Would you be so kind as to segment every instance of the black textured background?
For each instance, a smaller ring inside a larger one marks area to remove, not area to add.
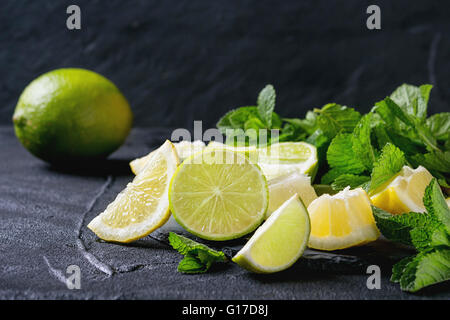
[[[85,225],[106,207],[133,177],[127,164],[131,159],[148,153],[169,136],[171,127],[192,127],[192,120],[205,120],[204,127],[213,126],[219,117],[232,107],[254,103],[259,90],[267,83],[275,84],[278,94],[277,111],[284,116],[303,116],[306,110],[333,101],[366,110],[404,81],[413,84],[431,83],[435,85],[431,98],[430,113],[449,110],[450,86],[450,13],[448,1],[255,1],[105,1],[1,0],[0,6],[0,299],[449,299],[450,282],[427,288],[415,295],[405,293],[389,280],[392,264],[405,254],[404,250],[382,241],[346,252],[335,261],[308,254],[288,270],[272,275],[254,275],[230,263],[216,266],[207,274],[187,276],[176,271],[180,256],[155,234],[127,245],[101,242]],[[136,127],[125,144],[106,162],[88,171],[56,169],[31,156],[15,138],[10,119],[20,92],[36,76],[58,67],[83,67],[99,72],[114,81],[130,101],[136,117]],[[366,8],[371,3],[379,4],[382,12],[382,31],[369,31],[366,27]],[[77,3],[82,9],[82,31],[66,30],[66,6]],[[81,268],[81,290],[69,290],[65,284],[67,267],[74,264]],[[368,290],[366,266],[373,263],[381,267],[381,290]]]
[[[271,1],[263,0],[195,1],[173,0],[166,1],[132,0],[127,1],[1,0],[0,8],[0,123],[9,123],[20,92],[36,76],[53,69],[63,67],[81,67],[94,70],[110,78],[123,92],[130,102],[136,117],[135,126],[150,126],[191,127],[193,120],[203,120],[206,127],[213,126],[221,115],[232,107],[253,104],[260,89],[267,83],[273,83],[278,93],[277,110],[282,116],[296,117],[303,116],[306,110],[332,102],[354,106],[361,110],[369,110],[373,103],[383,98],[404,82],[414,84],[431,83],[435,85],[431,99],[430,113],[450,109],[450,5],[448,1],[363,1],[359,0]],[[69,4],[79,4],[82,12],[82,30],[72,32],[66,28],[66,9]],[[366,9],[369,4],[380,5],[382,17],[382,29],[373,31],[366,29]]]

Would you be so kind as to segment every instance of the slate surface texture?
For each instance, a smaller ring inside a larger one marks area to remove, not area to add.
[[[203,275],[182,275],[175,270],[181,257],[164,243],[164,234],[157,234],[127,245],[101,243],[86,227],[86,223],[102,210],[132,178],[127,161],[149,152],[166,139],[174,127],[192,129],[194,120],[203,120],[203,130],[213,127],[220,116],[232,108],[255,103],[258,91],[270,82],[277,90],[277,112],[286,117],[302,117],[307,110],[335,102],[354,107],[364,113],[404,82],[414,84],[430,83],[434,85],[430,100],[429,113],[448,111],[450,107],[450,6],[449,1],[379,1],[343,0],[287,1],[237,0],[220,1],[62,0],[1,0],[0,6],[0,299],[450,299],[449,283],[426,289],[415,295],[403,293],[397,285],[389,282],[391,266],[405,251],[381,242],[362,250],[347,251],[338,256],[318,255],[312,252],[287,271],[272,275],[253,275],[233,264],[220,265]],[[30,81],[46,71],[62,67],[82,67],[101,73],[116,83],[130,102],[135,116],[135,128],[124,146],[102,165],[90,170],[64,170],[52,168],[29,154],[15,139],[11,118],[20,93]],[[72,4],[80,5],[82,15],[82,30],[72,32],[66,28],[66,7]],[[366,28],[367,8],[371,4],[380,5],[382,15],[382,30],[371,31]],[[380,290],[367,290],[366,266],[373,263],[381,266],[382,281]],[[70,290],[65,286],[66,269],[71,264],[81,268],[81,290]]]
[[[403,293],[397,285],[389,282],[392,263],[408,252],[391,244],[381,241],[374,245],[344,252],[332,258],[309,251],[306,256],[286,271],[271,275],[254,275],[231,263],[218,265],[205,274],[195,275],[186,275],[176,272],[181,256],[164,243],[164,237],[157,233],[133,243],[124,245],[101,242],[86,228],[86,224],[106,207],[133,177],[128,166],[128,160],[147,153],[163,141],[170,131],[166,129],[134,129],[125,145],[103,164],[90,170],[70,171],[53,168],[32,156],[23,148],[15,137],[12,126],[2,126],[0,130],[0,143],[2,148],[0,162],[0,299],[450,299],[450,282],[427,288],[417,294]],[[381,290],[369,290],[366,285],[367,280],[366,267],[371,264],[378,264],[381,269]],[[67,288],[65,280],[69,275],[66,271],[69,265],[78,265],[81,271],[81,290],[71,290]],[[240,244],[233,244],[235,250]]]

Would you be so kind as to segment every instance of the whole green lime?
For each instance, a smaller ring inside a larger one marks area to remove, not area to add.
[[[89,161],[104,158],[121,146],[129,133],[132,125],[133,115],[128,102],[116,86],[106,78],[90,70],[69,68],[71,69],[58,69],[42,75],[30,83],[21,94],[14,113],[13,118],[16,135],[25,148],[38,157],[50,163],[75,162]]]

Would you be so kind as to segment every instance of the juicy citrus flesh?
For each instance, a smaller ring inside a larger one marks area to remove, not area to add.
[[[233,261],[245,268],[251,271],[259,273],[269,273],[281,271],[286,269],[296,262],[302,255],[306,247],[310,232],[310,222],[307,210],[296,194],[285,202],[259,227],[251,238],[243,248],[233,257]]]
[[[189,141],[173,142],[179,158],[181,162],[182,161],[194,154],[200,152],[205,148],[205,144],[202,141],[198,140],[191,142]],[[131,169],[134,174],[138,174],[144,167],[155,151],[153,151],[145,156],[135,159],[129,163]]]
[[[280,143],[274,144],[266,148],[259,148],[258,163],[263,171],[267,179],[271,180],[284,175],[294,172],[302,173],[310,175],[313,179],[317,169],[318,160],[316,147],[310,144],[303,142],[284,142]]]
[[[180,165],[172,179],[169,191],[170,209],[176,220],[181,226],[190,232],[202,238],[212,240],[227,240],[240,237],[254,230],[262,221],[267,210],[268,198],[267,182],[258,166],[250,162],[248,158],[241,154],[227,150],[214,150],[197,154],[187,159]]]
[[[361,245],[376,240],[380,234],[376,226],[371,207],[371,202],[368,196],[364,190],[360,188],[352,190],[347,188],[342,191],[332,196],[328,194],[324,194],[315,200],[308,206],[308,210],[311,221],[311,233],[308,246],[315,249],[326,250],[332,250],[343,249],[358,245]]]
[[[405,165],[398,174],[386,184],[378,189],[379,191],[370,197],[374,205],[393,214],[399,214],[413,211],[416,212],[424,212],[426,211],[423,200],[425,189],[431,181],[433,177],[424,167],[420,166],[415,169],[413,169]]]
[[[269,204],[266,216],[267,219],[272,212],[276,210],[287,200],[295,194],[298,194],[305,206],[308,206],[311,202],[317,198],[317,194],[311,184],[311,177],[302,173],[292,172],[292,173],[273,179],[268,182],[269,194]]]
[[[178,159],[174,146],[167,140],[155,153],[139,174],[126,187],[116,198],[113,202],[109,204],[105,211],[92,220],[88,226],[100,238],[107,241],[128,242],[138,239],[147,235],[165,223],[168,219],[170,215],[168,199],[168,189],[171,178],[178,164]]]
[[[25,88],[18,101],[13,117],[14,126],[17,137],[27,150],[36,156],[49,162],[77,161],[97,159],[105,157],[117,149],[125,140],[131,129],[133,117],[129,104],[117,87],[110,81],[104,77],[94,72],[82,69],[58,69],[42,75],[33,81]]]
[[[228,145],[217,142],[210,142],[205,150],[211,150],[226,149],[242,153],[249,157],[251,161],[259,165],[267,179],[271,180],[284,175],[294,172],[304,173],[314,177],[317,170],[317,151],[315,146],[304,142],[285,142],[273,144],[267,147],[246,146],[238,147]]]

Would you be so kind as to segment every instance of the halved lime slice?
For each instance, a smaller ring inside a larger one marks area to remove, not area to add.
[[[308,242],[310,231],[310,222],[307,210],[299,198],[297,193],[278,208],[254,234],[244,247],[234,256],[232,260],[247,270],[259,273],[271,273],[281,271],[286,269],[296,262],[302,255]]]
[[[285,142],[274,144],[266,148],[258,148],[258,163],[266,177],[269,180],[294,172],[308,174],[313,179],[317,171],[317,166],[318,160],[316,147],[310,144],[303,142]]]
[[[266,179],[257,165],[252,163],[246,156],[237,152],[221,149],[197,154],[185,160],[178,168],[172,179],[169,189],[169,197],[170,209],[177,222],[188,231],[202,238],[212,240],[226,240],[238,238],[254,230],[263,220],[268,204],[268,191]]]

